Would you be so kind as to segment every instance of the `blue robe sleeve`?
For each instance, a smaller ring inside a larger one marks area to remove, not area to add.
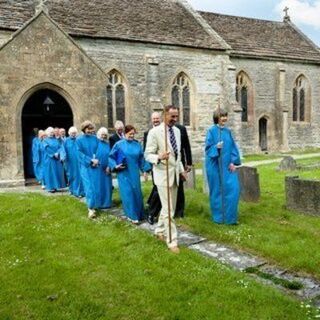
[[[76,143],[77,143],[77,147],[78,155],[80,163],[86,167],[89,167],[91,164],[91,157],[90,157],[85,154],[83,145],[81,141],[79,140],[77,140]]]
[[[116,161],[116,157],[118,150],[118,144],[114,144],[114,145],[111,150],[109,154],[108,162],[108,166],[109,166],[111,170],[114,170],[117,165]]]
[[[44,141],[43,145],[43,149],[46,154],[51,158],[55,158],[55,153],[52,149],[48,142],[46,141]]]
[[[152,170],[152,165],[148,162],[145,160],[143,151],[141,146],[139,142],[138,144],[139,150],[139,167],[142,172],[147,172]]]
[[[205,152],[207,156],[213,159],[218,158],[219,154],[219,153],[218,149],[216,145],[216,141],[214,139],[212,130],[208,130],[206,137],[205,146]]]
[[[64,161],[65,161],[67,157],[66,148],[65,150],[65,145],[66,144],[62,143],[60,148],[59,151],[59,155],[61,160]]]
[[[236,165],[241,165],[241,162],[239,150],[236,143],[235,142],[231,132],[230,133],[230,137],[232,141],[231,159],[231,163],[232,163]]]
[[[40,161],[39,152],[40,147],[40,143],[38,139],[36,138],[34,138],[32,144],[32,155],[33,163],[39,163]]]

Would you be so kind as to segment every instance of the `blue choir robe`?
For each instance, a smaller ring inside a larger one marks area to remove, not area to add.
[[[62,162],[64,159],[64,151],[61,143],[54,137],[47,137],[43,142],[44,161],[43,162],[44,169],[43,170],[46,190],[51,191],[61,189],[66,187],[64,176],[63,164]],[[59,159],[55,159],[55,154],[58,154]]]
[[[39,183],[42,183],[42,170],[43,162],[42,164],[41,145],[41,140],[37,137],[35,137],[32,142],[32,152],[33,168],[36,179]]]
[[[219,133],[219,128],[217,125],[213,125],[207,132],[205,146],[205,160],[206,170],[210,194],[210,204],[213,221],[217,223],[236,224],[238,216],[238,205],[240,193],[240,189],[238,177],[238,172],[229,172],[229,165],[232,163],[239,166],[241,163],[239,152],[231,132],[229,128],[223,127],[221,129],[221,137]],[[223,146],[220,152],[218,149],[217,145],[219,141],[223,141]]]
[[[99,208],[110,208],[112,205],[112,175],[106,173],[106,170],[109,165],[110,144],[107,141],[99,140],[97,152],[96,157],[99,161],[99,187],[100,191],[99,198]]]
[[[126,168],[117,172],[117,177],[119,186],[120,196],[122,201],[123,209],[127,217],[132,220],[142,220],[144,216],[144,212],[143,197],[141,189],[140,174],[140,170],[145,172],[151,170],[151,165],[143,159],[144,157],[142,147],[138,141],[124,139],[117,142],[112,149],[109,156],[109,165],[113,171],[118,164],[119,154],[120,153],[124,155],[126,164]]]
[[[99,167],[92,167],[92,163],[91,160],[96,158],[98,147],[99,142],[96,136],[84,134],[76,138],[77,149],[78,151],[78,157],[80,165],[80,172],[85,194],[87,207],[90,209],[98,209],[100,206],[100,190],[99,186],[100,176],[100,171]]]
[[[78,158],[78,151],[76,141],[76,137],[72,138],[73,137],[68,137],[65,141],[63,145],[65,152],[65,165],[66,173],[68,178],[69,186],[69,190],[71,194],[77,197],[84,196],[84,190],[81,178],[80,171],[80,166]]]

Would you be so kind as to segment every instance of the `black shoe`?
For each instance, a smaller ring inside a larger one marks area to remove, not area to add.
[[[150,215],[147,215],[147,222],[151,225],[155,224],[154,223],[154,217]]]

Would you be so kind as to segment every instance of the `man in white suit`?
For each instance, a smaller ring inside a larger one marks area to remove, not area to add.
[[[175,253],[179,253],[177,238],[177,229],[173,219],[175,207],[176,207],[177,190],[180,174],[184,180],[186,176],[181,160],[181,141],[180,130],[173,125],[178,121],[179,113],[178,107],[172,106],[166,106],[165,111],[164,122],[150,130],[148,136],[145,152],[145,159],[153,164],[153,172],[154,182],[158,189],[162,207],[159,218],[157,227],[155,231],[158,238],[163,240],[166,235],[167,244],[170,250]],[[166,160],[168,160],[170,205],[171,210],[171,243],[169,237],[168,204],[166,166]],[[165,127],[167,127],[167,143],[168,149],[166,153],[165,145]]]

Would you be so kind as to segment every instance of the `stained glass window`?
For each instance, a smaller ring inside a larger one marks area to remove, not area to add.
[[[236,100],[239,104],[242,110],[242,113],[241,118],[242,122],[248,122],[249,116],[249,109],[254,107],[249,105],[249,97],[253,94],[252,91],[252,85],[250,80],[248,76],[242,71],[237,75],[236,84]]]

